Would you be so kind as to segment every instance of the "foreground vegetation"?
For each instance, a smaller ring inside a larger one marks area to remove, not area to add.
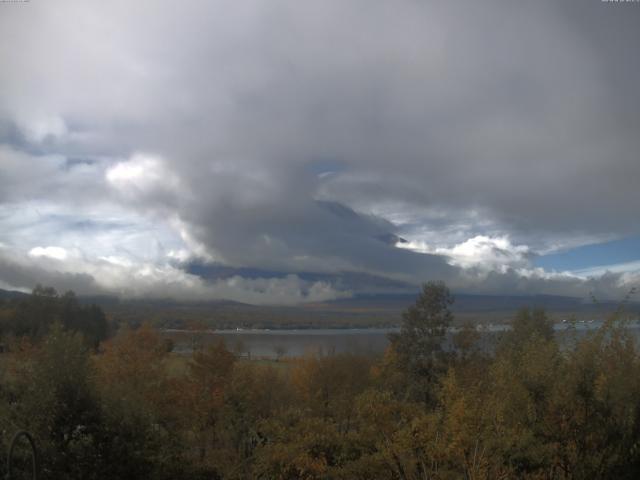
[[[170,345],[148,324],[134,330],[124,327],[107,340],[109,329],[99,309],[79,306],[71,294],[60,296],[50,289],[38,289],[31,298],[0,307],[0,320],[7,352],[1,355],[0,414],[3,448],[15,430],[27,429],[35,436],[41,456],[41,478],[62,479],[452,479],[553,479],[640,478],[640,355],[635,342],[615,313],[599,330],[578,338],[561,349],[554,338],[552,325],[543,311],[521,310],[493,352],[480,351],[476,329],[465,328],[455,336],[453,349],[445,341],[446,327],[452,322],[450,294],[443,284],[429,283],[403,317],[403,326],[382,358],[349,355],[311,356],[287,361],[287,367],[238,360],[222,343],[205,347],[183,362],[177,362]]]

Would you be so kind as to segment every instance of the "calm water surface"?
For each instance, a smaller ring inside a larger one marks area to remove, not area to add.
[[[182,330],[164,330],[165,334],[170,335],[176,343],[176,351],[180,353],[190,353],[195,345],[210,344],[222,338],[230,350],[254,357],[275,358],[279,356],[301,356],[307,354],[333,354],[338,353],[381,354],[389,343],[388,333],[398,332],[400,328],[363,328],[361,329],[318,329],[260,330],[248,329],[193,332]],[[566,343],[600,327],[603,321],[578,322],[573,329],[575,335],[571,333],[572,329],[569,323],[560,323],[555,325],[556,334],[562,343]],[[506,325],[488,325],[480,328],[482,349],[491,349],[501,334],[510,328]],[[640,327],[637,322],[629,322],[628,327],[639,340],[640,338]],[[452,335],[456,329],[452,329],[449,336],[449,344]]]

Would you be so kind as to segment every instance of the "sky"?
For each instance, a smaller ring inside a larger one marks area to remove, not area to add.
[[[640,2],[550,1],[281,1],[31,1],[0,4],[0,288],[29,290],[39,283],[79,293],[192,300],[227,299],[257,304],[293,304],[326,301],[358,294],[414,291],[421,282],[443,279],[455,292],[518,295],[548,294],[619,299],[640,282],[640,54]]]

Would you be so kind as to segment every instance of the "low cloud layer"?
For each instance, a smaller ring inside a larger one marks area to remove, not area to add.
[[[114,295],[124,299],[147,297],[200,301],[207,300],[230,300],[265,305],[292,305],[307,302],[318,302],[351,296],[349,291],[337,291],[326,281],[307,282],[292,274],[283,277],[261,278],[246,278],[236,275],[223,279],[208,282],[168,263],[163,264],[132,262],[125,258],[111,257],[88,259],[77,252],[70,252],[60,247],[36,247],[30,251],[26,258],[18,258],[5,248],[0,248],[0,269],[3,273],[1,286],[12,288],[16,285],[54,285],[61,290],[72,290],[87,295]]]
[[[594,289],[616,297],[638,279],[634,265],[621,271],[555,272],[533,268],[532,259],[547,252],[639,234],[637,217],[640,140],[636,131],[640,118],[640,69],[637,62],[640,10],[633,5],[596,2],[380,2],[189,2],[178,9],[170,2],[116,1],[97,4],[75,1],[0,5],[0,23],[0,97],[0,282],[7,287],[28,288],[38,281],[64,288],[187,298],[228,298],[255,303],[291,303],[335,298],[368,286],[345,285],[344,279],[354,272],[412,287],[425,280],[443,279],[459,290],[483,293],[552,293],[584,296]],[[185,271],[189,261],[272,274],[205,279]],[[315,284],[300,280],[310,272],[334,279]]]

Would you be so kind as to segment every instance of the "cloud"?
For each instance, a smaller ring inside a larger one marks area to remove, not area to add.
[[[350,292],[336,289],[328,282],[322,281],[308,282],[293,274],[282,277],[260,278],[248,278],[237,275],[209,282],[167,263],[134,262],[127,258],[117,257],[104,257],[97,259],[88,259],[79,251],[69,252],[61,247],[35,247],[25,256],[4,247],[0,248],[0,270],[2,274],[2,285],[6,288],[29,291],[38,283],[51,285],[60,290],[71,290],[84,295],[116,295],[122,298],[171,298],[206,301],[225,299],[254,304],[294,305],[299,303],[324,301],[351,296]]]
[[[25,291],[30,291],[38,284],[53,286],[61,291],[70,290],[85,293],[95,293],[101,290],[92,275],[75,269],[71,265],[59,270],[61,260],[45,256],[41,256],[37,258],[19,257],[6,248],[1,248],[0,253],[0,268],[2,285],[6,288]]]
[[[104,258],[123,258],[136,265],[147,265],[153,273],[145,291],[182,292],[198,287],[189,276],[180,276],[180,264],[192,257],[237,268],[258,268],[292,275],[364,273],[411,284],[438,278],[471,290],[509,289],[510,281],[533,292],[555,287],[583,292],[589,287],[572,277],[552,281],[550,271],[539,275],[528,263],[532,256],[568,245],[640,233],[635,217],[640,198],[637,125],[640,120],[639,70],[636,61],[640,12],[597,3],[540,1],[515,6],[499,2],[294,2],[189,2],[176,11],[169,2],[117,0],[89,6],[85,2],[70,0],[56,3],[32,2],[24,8],[6,10],[0,18],[0,62],[11,67],[0,71],[0,241],[23,252],[55,245],[69,252],[80,247],[89,265],[105,263],[101,276],[112,268]],[[408,239],[411,250],[396,248],[381,240],[393,234]],[[80,273],[90,270],[65,258]],[[172,267],[165,266],[170,250]],[[124,285],[128,277],[115,275]]]
[[[529,266],[531,253],[530,248],[525,245],[513,245],[508,237],[491,237],[478,235],[450,248],[442,247],[431,247],[423,241],[407,241],[396,244],[398,247],[420,252],[446,256],[451,264],[465,268],[473,267],[490,271],[505,271],[510,268],[520,268]]]
[[[165,165],[162,159],[152,155],[136,153],[128,160],[115,163],[106,170],[105,177],[108,185],[115,189],[127,199],[139,200],[139,197],[152,196],[151,202],[162,204],[162,200],[156,196],[177,194],[181,186],[178,178]]]
[[[37,116],[29,118],[18,118],[17,122],[20,129],[28,142],[35,143],[40,143],[49,138],[55,139],[59,139],[65,136],[68,132],[64,119],[58,115],[50,116]]]
[[[631,261],[622,263],[592,267],[573,271],[572,273],[580,277],[587,278],[595,278],[608,273],[619,273],[624,274],[624,278],[627,278],[629,284],[633,281],[638,282],[640,278],[640,261]]]
[[[52,258],[58,260],[65,260],[68,255],[67,251],[63,247],[49,246],[47,247],[34,247],[29,251],[29,255],[35,257],[45,257]]]

